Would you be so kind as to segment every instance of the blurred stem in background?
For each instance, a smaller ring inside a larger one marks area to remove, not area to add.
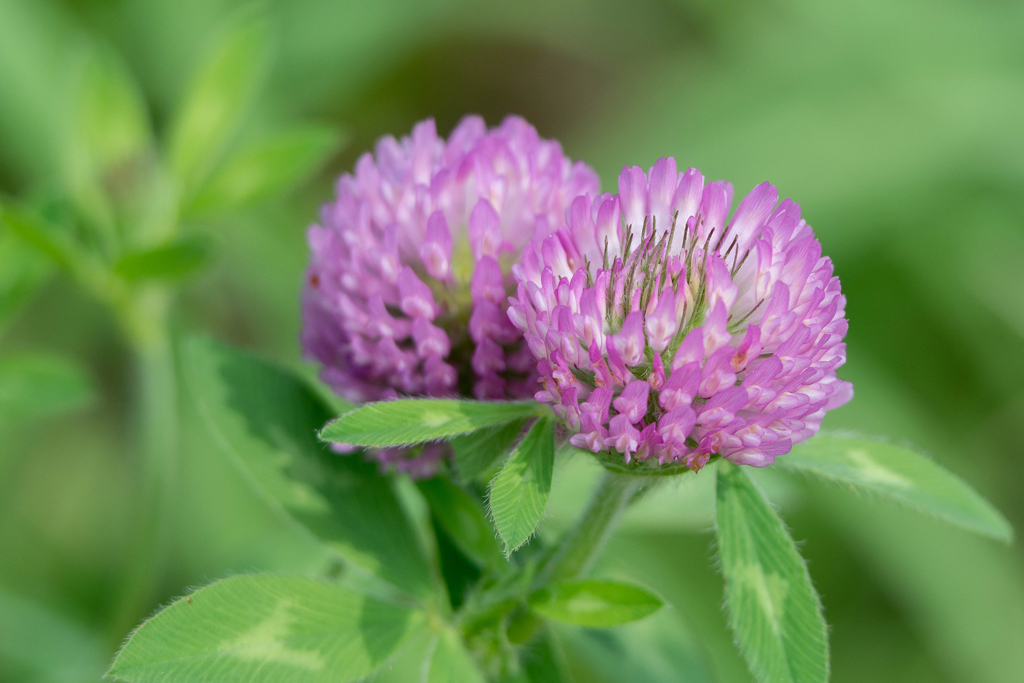
[[[26,212],[6,209],[0,216],[3,225],[15,235],[53,259],[84,289],[111,309],[133,351],[139,411],[137,415],[145,512],[137,528],[125,585],[120,596],[112,636],[115,643],[144,615],[155,598],[166,560],[177,466],[177,376],[170,318],[175,290],[167,284],[147,284],[131,288],[122,277],[106,268],[95,256],[74,243],[63,234]]]
[[[133,627],[140,613],[145,613],[154,600],[166,566],[173,520],[178,463],[178,376],[170,323],[173,293],[167,286],[145,288],[135,296],[132,343],[135,359],[136,383],[143,492],[143,517],[137,529],[126,580],[111,627],[111,638],[116,642]]]
[[[111,49],[76,36],[85,46],[76,53],[69,86],[72,116],[52,133],[61,136],[55,176],[41,182],[46,200],[6,200],[0,207],[2,228],[61,268],[79,287],[110,310],[133,354],[133,383],[140,492],[129,555],[109,626],[109,642],[114,648],[161,598],[175,521],[176,482],[179,468],[179,374],[175,350],[175,303],[182,284],[209,262],[210,239],[196,228],[253,204],[278,198],[311,175],[339,147],[340,137],[334,128],[306,124],[280,126],[256,116],[258,100],[271,58],[270,30],[263,13],[249,9],[232,16],[202,60],[169,123],[165,144],[159,146],[151,129],[149,111],[131,73]]]

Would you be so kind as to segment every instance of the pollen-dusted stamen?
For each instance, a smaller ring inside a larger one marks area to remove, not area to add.
[[[337,393],[358,402],[406,396],[472,396],[483,399],[523,398],[536,392],[537,370],[519,332],[507,316],[508,296],[515,283],[507,270],[535,234],[545,236],[560,223],[575,196],[598,193],[598,178],[588,166],[565,158],[558,143],[540,138],[533,126],[514,116],[489,131],[480,117],[468,117],[457,126],[447,140],[437,136],[433,121],[419,122],[409,138],[381,138],[374,153],[361,156],[354,171],[337,180],[337,198],[323,207],[320,224],[308,230],[311,258],[304,292],[302,341],[306,356],[323,364],[322,377]],[[417,450],[397,449],[375,452],[380,461],[419,474],[430,474],[447,447],[432,447]],[[618,214],[607,214],[603,225],[619,220]]]
[[[794,201],[778,202],[777,190],[765,182],[745,197],[727,223],[733,196],[732,185],[722,181],[707,183],[696,168],[678,174],[674,159],[660,159],[646,176],[638,167],[624,169],[619,180],[620,195],[576,198],[566,224],[549,237],[536,237],[513,272],[519,285],[509,313],[537,358],[545,388],[536,398],[557,403],[561,413],[581,416],[569,424],[574,445],[594,451],[612,450],[622,454],[627,463],[634,459],[679,462],[698,470],[715,454],[742,464],[762,466],[818,430],[825,412],[850,400],[853,386],[836,378],[835,370],[845,361],[845,301],[831,267]],[[607,218],[622,216],[612,231]]]

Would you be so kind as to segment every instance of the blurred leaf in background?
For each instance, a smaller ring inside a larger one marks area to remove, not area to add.
[[[205,180],[236,134],[254,99],[269,66],[268,28],[261,16],[234,24],[229,32],[215,43],[216,47],[185,93],[170,129],[168,147],[170,170],[179,184],[186,203]]]
[[[36,681],[48,683],[75,683],[100,679],[107,664],[106,652],[101,639],[73,621],[40,605],[29,602],[11,594],[0,592],[0,675],[6,681]]]
[[[50,263],[41,255],[18,239],[6,230],[0,232],[0,334],[15,316],[52,274],[53,269]]]
[[[86,406],[95,398],[95,389],[86,372],[72,361],[52,355],[22,353],[0,356],[0,414],[5,422],[18,421],[65,412]]]
[[[307,125],[294,127],[272,135],[256,144],[241,150],[218,170],[191,204],[190,210],[201,213],[205,210],[236,210],[280,193],[305,180],[332,154],[337,151],[343,139],[334,127]]]

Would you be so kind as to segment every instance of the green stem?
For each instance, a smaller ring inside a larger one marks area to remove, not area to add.
[[[118,599],[111,625],[113,642],[117,644],[151,609],[157,598],[167,559],[172,529],[174,494],[178,463],[177,375],[170,321],[174,289],[167,284],[132,285],[114,274],[103,260],[76,243],[62,232],[53,230],[30,213],[6,207],[0,217],[0,222],[21,238],[55,260],[87,291],[111,308],[122,327],[134,351],[138,389],[140,449],[142,453],[142,473],[144,512],[136,528],[124,586]],[[168,222],[164,234],[154,234],[150,237],[157,243],[173,235],[174,222]],[[107,248],[113,251],[115,235],[107,234]]]
[[[139,411],[137,415],[139,444],[142,456],[141,469],[143,507],[127,569],[128,573],[113,624],[112,637],[119,640],[149,612],[157,599],[169,552],[178,464],[178,393],[176,365],[169,318],[172,292],[163,286],[137,292],[130,309],[122,311],[122,320],[134,349]]]
[[[177,376],[173,345],[167,313],[163,311],[158,320],[154,320],[155,334],[143,345],[139,345],[136,350],[140,396],[140,431],[146,491],[159,498],[160,508],[166,510],[169,505],[177,476],[178,434],[177,409]]]
[[[644,479],[638,476],[622,474],[606,470],[588,505],[575,528],[568,533],[538,573],[534,586],[539,587],[553,582],[580,578],[587,573],[607,542],[617,522],[628,505],[644,484]]]

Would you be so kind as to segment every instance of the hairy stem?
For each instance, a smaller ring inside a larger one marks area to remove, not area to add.
[[[618,473],[606,470],[586,509],[582,514],[576,527],[569,532],[540,570],[534,585],[538,587],[554,582],[579,578],[586,574],[603,549],[622,514],[629,503],[644,485],[644,478]]]

